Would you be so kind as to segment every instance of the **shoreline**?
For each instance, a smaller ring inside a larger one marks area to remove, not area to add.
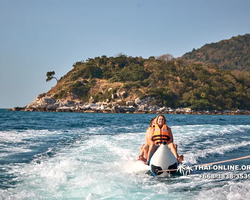
[[[66,99],[57,99],[57,100],[52,97],[45,94],[41,94],[34,101],[23,107],[15,107],[6,110],[11,111],[19,111],[42,112],[64,112],[87,113],[123,113],[146,114],[184,114],[191,115],[189,114],[202,115],[250,115],[250,111],[246,110],[201,110],[197,111],[190,108],[176,108],[176,109],[169,107],[158,105],[152,105],[153,98],[149,97],[142,100],[138,98],[132,101],[127,101],[121,102],[123,101],[109,102],[110,101],[102,102],[95,102],[91,101],[87,102],[83,102],[78,100]]]
[[[48,107],[34,108],[18,107],[14,107],[16,108],[5,109],[8,111],[13,111],[34,112],[63,112],[84,113],[117,113],[138,114],[176,114],[197,115],[250,115],[250,111],[242,111],[238,110],[234,111],[229,110],[219,111],[196,111],[190,110],[192,111],[178,110],[169,111],[163,110],[162,111],[158,110],[154,111],[150,110],[143,110],[145,111],[139,110],[134,110],[130,109],[130,111],[123,108],[121,109],[113,109],[115,108],[109,109],[88,109],[70,108],[52,109]]]

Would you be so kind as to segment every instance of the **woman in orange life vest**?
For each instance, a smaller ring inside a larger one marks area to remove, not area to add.
[[[152,130],[155,125],[155,122],[156,118],[152,118],[150,121],[150,125],[147,129],[145,136],[145,144],[143,144],[140,148],[140,154],[138,160],[143,160],[141,161],[146,162],[147,158],[148,152],[150,141],[150,134],[151,128]]]
[[[183,159],[183,155],[179,156],[178,157],[177,150],[177,145],[173,143],[173,137],[171,129],[166,125],[166,119],[164,115],[159,115],[158,117],[157,115],[155,127],[150,130],[149,137],[149,148],[147,158],[147,162],[145,163],[148,163],[151,157],[157,149],[162,142],[163,144],[163,141],[166,141],[169,148],[176,158],[177,158],[178,162],[181,162]]]

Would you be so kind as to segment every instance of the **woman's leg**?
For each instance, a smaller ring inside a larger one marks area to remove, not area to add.
[[[183,161],[183,155],[179,156],[177,153],[177,144],[169,143],[168,146],[171,151],[174,155],[180,164],[181,161]]]
[[[140,147],[139,152],[139,156],[138,160],[142,160],[144,153],[144,145],[146,144],[144,144]]]
[[[143,155],[146,160],[147,160],[148,153],[149,149],[148,144],[147,147],[144,148],[144,154]]]

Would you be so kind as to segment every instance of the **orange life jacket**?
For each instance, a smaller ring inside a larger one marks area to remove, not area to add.
[[[169,129],[166,124],[163,125],[161,129],[160,129],[158,125],[156,123],[154,132],[152,138],[152,139],[155,144],[162,144],[165,140],[166,142],[167,144],[170,139]]]

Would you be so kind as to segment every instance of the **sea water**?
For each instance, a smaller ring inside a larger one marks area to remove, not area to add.
[[[219,175],[243,173],[250,174],[249,170],[241,171],[231,171],[199,170],[193,171],[190,175],[171,178],[156,178],[148,174],[135,174],[131,169],[139,154],[139,148],[144,142],[145,131],[149,124],[150,119],[157,116],[156,114],[115,114],[81,113],[19,112],[12,112],[0,109],[0,199],[23,199],[27,200],[40,199],[175,199],[249,199],[250,193],[250,175],[246,178],[228,177],[223,178]],[[175,142],[178,146],[178,152],[184,155],[184,159],[192,165],[197,165],[236,158],[250,155],[250,116],[200,115],[165,115],[167,119],[167,125],[171,127]],[[246,166],[250,165],[250,159],[244,159],[222,164],[226,165],[233,165]]]

